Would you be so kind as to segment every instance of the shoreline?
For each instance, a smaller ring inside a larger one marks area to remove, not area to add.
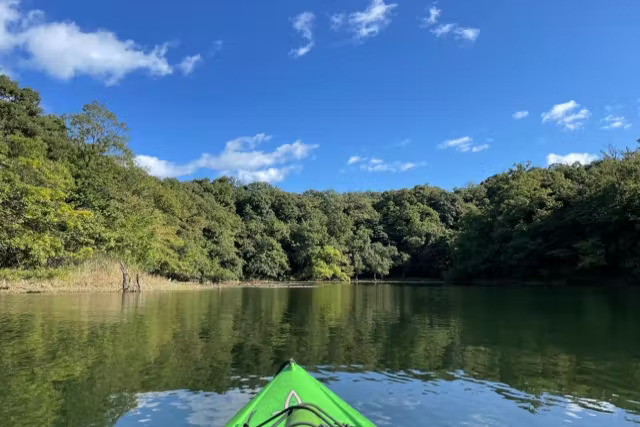
[[[264,289],[287,288],[305,288],[318,286],[347,284],[368,286],[377,284],[394,285],[421,286],[493,287],[505,289],[523,287],[555,288],[576,287],[602,287],[596,281],[578,282],[533,280],[529,281],[516,280],[512,281],[499,280],[493,281],[484,280],[463,282],[428,279],[411,279],[363,280],[347,282],[331,281],[262,281],[258,280],[244,281],[231,281],[215,283],[180,282],[157,276],[141,275],[142,286],[140,293],[182,291],[202,291],[227,288],[259,288]],[[0,280],[0,295],[37,294],[122,293],[121,282],[101,283],[97,284],[93,281],[81,283],[77,282],[69,283],[62,280],[54,279],[52,280],[20,280],[14,281]],[[624,287],[635,287],[632,283],[616,280],[607,286],[617,288]],[[135,294],[136,292],[126,292]]]
[[[279,282],[261,281],[234,281],[215,283],[180,282],[154,276],[151,282],[147,277],[142,279],[141,293],[159,292],[209,290],[227,288],[282,288],[309,287],[321,284],[340,283],[340,282],[298,281],[283,281]],[[116,283],[98,286],[87,283],[59,284],[57,280],[21,280],[19,281],[0,281],[0,295],[31,294],[61,294],[84,293],[123,293],[121,283]],[[136,292],[126,292],[135,294]]]
[[[122,286],[123,276],[119,262],[108,258],[98,257],[76,266],[49,270],[24,270],[10,269],[0,270],[0,295],[7,294],[25,294],[86,293],[123,293]],[[161,276],[146,273],[136,266],[125,267],[130,278],[139,277],[142,292],[197,290],[202,290],[233,287],[260,287],[269,288],[280,287],[309,286],[315,282],[299,281],[288,281],[284,282],[268,281],[229,281],[217,283],[204,283],[185,281],[177,281]]]
[[[456,283],[450,283],[443,280],[414,278],[406,279],[391,278],[384,280],[367,279],[349,282],[312,280],[297,280],[275,281],[263,280],[229,281],[214,283],[185,282],[168,279],[164,277],[140,273],[141,287],[141,292],[153,292],[207,290],[227,288],[290,288],[319,286],[332,284],[371,285],[375,284],[439,286],[448,284],[460,285]],[[0,279],[0,295],[17,294],[51,294],[74,293],[122,293],[120,273],[100,271],[101,275],[93,268],[89,268],[89,276],[78,271],[72,271],[72,277],[58,277],[47,279]],[[99,270],[105,270],[102,265]]]
[[[264,289],[285,288],[303,288],[316,286],[345,284],[356,285],[373,285],[377,284],[398,285],[430,285],[437,286],[450,284],[459,285],[440,280],[428,279],[414,279],[364,280],[346,282],[334,281],[306,280],[276,281],[260,280],[230,281],[215,283],[184,282],[172,280],[162,277],[143,274],[141,278],[142,285],[140,293],[153,292],[180,291],[207,290],[229,288],[260,288]],[[89,282],[77,282],[69,283],[60,279],[0,281],[0,295],[19,294],[59,294],[82,293],[122,293],[121,282],[101,283],[97,284],[93,281]]]
[[[97,257],[78,265],[60,268],[33,270],[7,269],[0,270],[0,295],[11,294],[49,294],[72,293],[123,293],[122,285],[123,275],[119,261],[108,257]],[[263,280],[249,280],[245,281],[237,280],[204,283],[189,281],[177,281],[162,276],[145,273],[140,267],[133,265],[125,266],[127,274],[131,279],[139,277],[142,292],[154,292],[196,290],[206,290],[237,287],[238,288],[279,288],[308,287],[328,284],[349,283],[353,284],[396,283],[444,284],[445,282],[425,279],[411,278],[402,279],[390,278],[377,282],[369,279],[347,282],[308,280],[287,280],[283,281]]]
[[[285,288],[308,287],[336,284],[367,285],[384,284],[390,285],[484,287],[510,288],[523,287],[581,287],[602,286],[600,278],[562,279],[549,280],[534,279],[528,280],[516,279],[508,280],[504,279],[464,281],[417,278],[398,278],[390,277],[383,280],[364,279],[347,282],[311,280],[287,280],[283,281],[255,280],[240,281],[236,280],[214,283],[184,282],[145,273],[134,267],[129,267],[130,276],[139,275],[142,292],[190,291],[229,288]],[[0,295],[17,294],[111,293],[122,293],[122,273],[118,264],[111,259],[96,259],[70,269],[52,270],[40,275],[23,270],[0,270]],[[619,278],[611,278],[606,286],[613,287],[633,286],[637,284]]]

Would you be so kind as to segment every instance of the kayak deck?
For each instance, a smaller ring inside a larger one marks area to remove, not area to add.
[[[292,360],[283,365],[270,382],[225,425],[229,427],[262,427],[281,426],[285,427],[302,426],[340,426],[367,427],[375,425],[311,375]]]

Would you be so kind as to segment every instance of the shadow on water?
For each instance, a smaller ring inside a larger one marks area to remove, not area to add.
[[[550,425],[572,420],[583,425],[617,425],[640,422],[640,351],[638,290],[626,288],[525,288],[363,285],[286,289],[233,288],[194,292],[111,295],[0,295],[0,420],[7,425],[221,425],[264,384],[282,360],[293,357],[380,425],[424,425],[427,416],[431,425]]]

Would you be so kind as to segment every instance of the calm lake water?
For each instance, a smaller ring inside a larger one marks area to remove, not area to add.
[[[10,426],[141,426],[222,425],[267,382],[282,360],[293,358],[380,426],[548,426],[552,425],[615,426],[640,424],[640,290],[624,288],[547,288],[437,287],[379,285],[335,286],[304,288],[260,289],[253,288],[130,295],[0,295],[0,424]]]

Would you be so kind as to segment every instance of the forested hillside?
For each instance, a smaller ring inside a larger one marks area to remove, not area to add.
[[[102,253],[135,264],[147,271],[180,280],[215,281],[237,279],[340,279],[389,276],[470,279],[517,278],[567,278],[606,275],[635,280],[640,276],[640,151],[612,152],[590,165],[556,165],[545,169],[520,164],[479,184],[451,191],[425,185],[379,193],[337,193],[333,191],[308,191],[302,194],[288,193],[265,183],[243,184],[227,177],[182,182],[174,179],[159,180],[135,165],[133,154],[127,144],[127,126],[100,103],[87,104],[81,113],[60,116],[42,114],[39,94],[2,76],[0,86],[0,268],[34,269],[72,265]]]

